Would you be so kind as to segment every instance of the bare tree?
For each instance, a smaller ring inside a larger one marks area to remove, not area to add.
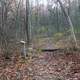
[[[75,42],[76,47],[78,48],[78,46],[76,38],[74,31],[73,25],[71,20],[69,16],[65,10],[65,9],[61,1],[59,0],[57,0],[59,3],[62,9],[62,10],[64,13],[67,19],[67,21],[68,21],[71,28],[71,32]]]
[[[26,29],[27,41],[27,45],[28,47],[30,42],[29,31],[29,23],[28,25],[29,19],[29,0],[26,0]]]

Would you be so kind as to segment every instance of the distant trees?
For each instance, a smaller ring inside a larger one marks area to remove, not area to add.
[[[31,0],[30,1],[26,0],[26,5],[25,5],[23,0],[1,0],[0,3],[0,14],[1,18],[0,21],[0,26],[8,36],[9,38],[17,40],[25,38],[23,35],[25,35],[27,38],[29,42],[29,36],[30,36],[27,30],[29,30],[29,27],[28,29],[27,25],[29,26],[28,22],[31,21],[30,25],[32,26],[32,34],[33,32],[32,36],[37,34],[37,35],[39,34],[40,36],[40,33],[38,33],[38,29],[43,28],[41,27],[45,27],[46,35],[48,31],[48,35],[49,34],[53,36],[54,33],[59,32],[64,32],[69,29],[69,25],[68,22],[67,22],[63,12],[60,7],[60,4],[56,2],[58,0],[46,0],[48,3],[45,5],[44,3],[40,3],[40,1],[39,0],[35,0],[34,2]],[[80,1],[78,0],[64,0],[66,1],[61,0],[63,4],[69,15],[70,16],[73,23],[75,29],[75,33],[79,33],[80,31],[79,26],[80,26],[79,22],[80,4],[79,6]],[[29,20],[28,20],[28,17],[30,17]],[[29,10],[30,10],[30,14],[29,14]],[[28,14],[30,15],[28,16],[27,16]],[[45,33],[44,31],[43,35]],[[28,5],[31,4],[30,6]]]
[[[13,50],[15,45],[17,41],[20,41],[20,39],[24,39],[26,35],[25,32],[26,31],[25,28],[26,30],[25,23],[25,15],[26,11],[23,3],[23,0],[20,0],[19,2],[16,0],[0,0],[0,18],[1,16],[0,21],[0,45],[1,43],[0,47],[4,52],[6,57],[7,56],[9,55],[10,52],[10,54],[14,52],[10,51]]]
[[[61,8],[59,3],[57,3],[57,0],[46,0],[48,1],[47,6],[47,8],[44,4],[44,3],[37,6],[36,5],[33,7],[32,12],[35,13],[38,7],[39,7],[38,14],[41,14],[39,16],[36,14],[32,14],[34,15],[32,17],[36,18],[36,16],[39,20],[39,22],[36,21],[37,22],[33,23],[34,21],[32,21],[32,26],[34,26],[33,32],[35,32],[36,34],[37,30],[42,26],[45,26],[45,30],[46,28],[46,24],[48,27],[49,33],[52,32],[51,35],[52,35],[57,32],[67,32],[70,28],[70,26],[67,20],[66,19],[65,15],[62,9]],[[61,0],[63,4],[63,6],[64,6],[66,11],[70,17],[72,22],[74,26],[75,32],[76,34],[78,32],[79,34],[80,30],[79,27],[80,25],[78,21],[79,21],[79,0]],[[39,24],[39,26],[36,25],[38,22]],[[35,26],[34,25],[35,23]],[[36,29],[36,32],[35,31]]]
[[[70,27],[68,22],[67,21],[64,13],[63,10],[62,11],[59,3],[57,3],[57,0],[46,0],[47,4],[44,3],[44,0],[25,0],[25,3],[24,0],[0,0],[0,37],[1,37],[0,41],[2,45],[5,43],[7,48],[8,45],[11,41],[15,43],[16,42],[23,39],[28,41],[26,42],[29,43],[30,43],[30,37],[32,36],[33,38],[37,36],[44,37],[50,37],[55,36],[53,35],[59,32],[64,33],[68,32]],[[63,5],[68,13],[68,15],[69,15],[74,26],[75,32],[77,34],[79,34],[80,32],[80,26],[79,28],[80,24],[80,0],[61,0],[63,4]],[[32,34],[29,33],[31,32]],[[33,30],[30,30],[31,29]]]
[[[9,25],[10,25],[9,20],[9,15],[11,7],[12,1],[9,0],[5,1],[7,0],[2,0],[0,1],[1,5],[1,9],[0,7],[1,11],[1,15],[0,13],[1,19],[0,29],[0,33],[1,41],[0,39],[2,49],[6,52],[4,53],[8,53],[9,48],[8,44],[9,44],[10,33],[8,33]]]

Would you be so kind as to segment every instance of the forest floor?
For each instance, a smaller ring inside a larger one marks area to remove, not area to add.
[[[55,53],[43,53],[38,56],[28,60],[29,59],[25,60],[21,59],[18,57],[11,58],[11,60],[5,60],[3,56],[2,58],[0,55],[0,80],[80,80],[80,53],[78,51],[72,52],[62,53],[57,51],[55,55]]]

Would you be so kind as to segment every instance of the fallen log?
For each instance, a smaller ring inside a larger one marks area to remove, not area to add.
[[[59,51],[63,51],[63,49],[41,49],[42,52],[52,52]]]

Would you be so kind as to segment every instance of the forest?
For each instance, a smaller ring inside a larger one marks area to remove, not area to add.
[[[80,0],[0,0],[0,80],[80,80]]]

